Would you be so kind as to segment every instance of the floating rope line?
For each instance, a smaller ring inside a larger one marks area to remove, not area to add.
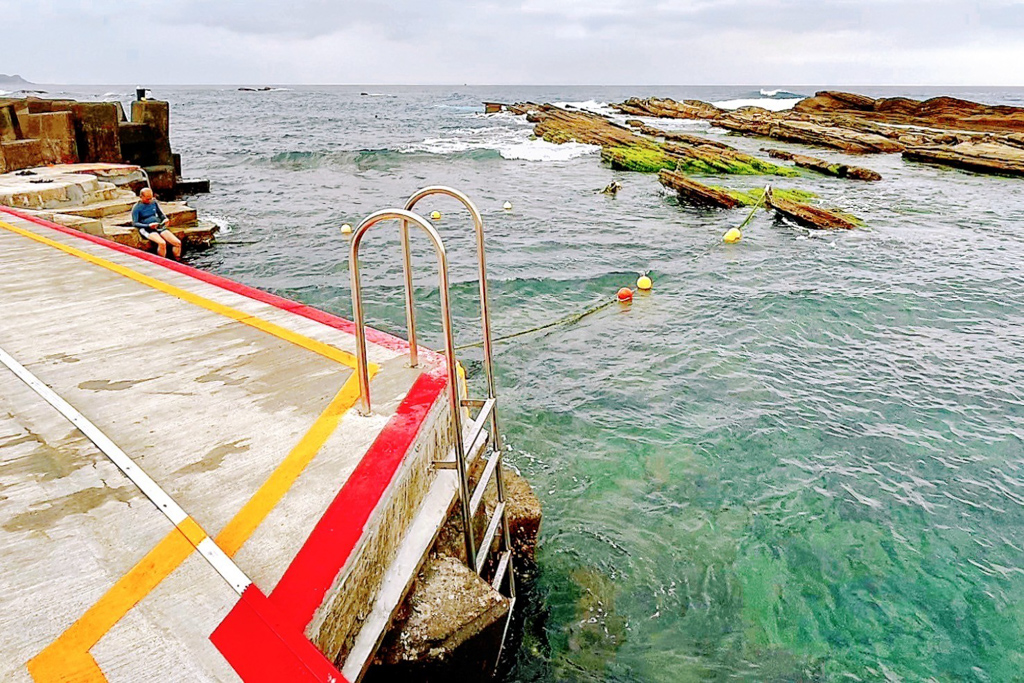
[[[492,343],[502,342],[558,326],[575,324],[584,318],[608,307],[617,302],[615,298],[595,305],[581,312],[571,314],[557,320],[511,334],[505,335],[492,339]],[[455,350],[461,350],[483,346],[483,341],[457,346]]]

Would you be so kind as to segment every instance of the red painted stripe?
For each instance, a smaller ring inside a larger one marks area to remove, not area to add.
[[[228,615],[212,633],[210,639],[242,680],[251,683],[348,683],[344,677],[331,662],[304,637],[302,632],[288,627],[277,612],[274,606],[254,585],[250,585]]]
[[[91,235],[0,205],[0,212],[5,212],[38,225],[64,233],[161,266],[201,281],[296,314],[350,334],[354,334],[356,325],[351,321],[291,300],[238,283],[234,281],[148,252],[125,246],[98,236]],[[392,335],[367,327],[366,333],[368,341],[382,347],[397,351],[408,351],[408,342]],[[420,354],[428,363],[440,359],[436,352],[420,347]]]
[[[448,383],[443,369],[420,376],[323,515],[271,594],[270,599],[290,623],[301,632],[306,627],[364,532],[365,525],[397,472],[431,408]]]

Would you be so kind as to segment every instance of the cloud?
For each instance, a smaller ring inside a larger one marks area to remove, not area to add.
[[[524,0],[517,2],[442,0],[430,3],[410,0],[274,0],[153,0],[141,6],[121,0],[0,0],[0,14],[20,30],[6,32],[5,69],[23,72],[33,80],[94,82],[257,83],[580,83],[690,84],[741,83],[1018,84],[1024,4],[1021,0],[969,3],[947,0]]]

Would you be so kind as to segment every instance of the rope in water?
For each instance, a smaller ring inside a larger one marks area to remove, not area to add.
[[[753,218],[758,208],[760,208],[771,191],[771,185],[766,185],[758,202],[754,205],[746,218],[736,229],[741,230],[747,225],[748,225]]]
[[[502,342],[561,325],[567,325],[574,324],[586,317],[610,306],[616,302],[616,298],[594,305],[581,312],[571,314],[554,321],[511,334],[505,335],[492,339],[492,343]],[[483,346],[483,341],[457,346],[455,350],[461,350]]]

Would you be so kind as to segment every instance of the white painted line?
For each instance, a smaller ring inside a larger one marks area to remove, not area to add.
[[[1,348],[0,361],[40,396],[80,430],[91,441],[127,476],[177,528],[190,516],[126,454],[95,425]],[[196,546],[201,554],[226,582],[240,595],[252,582],[208,535]]]

